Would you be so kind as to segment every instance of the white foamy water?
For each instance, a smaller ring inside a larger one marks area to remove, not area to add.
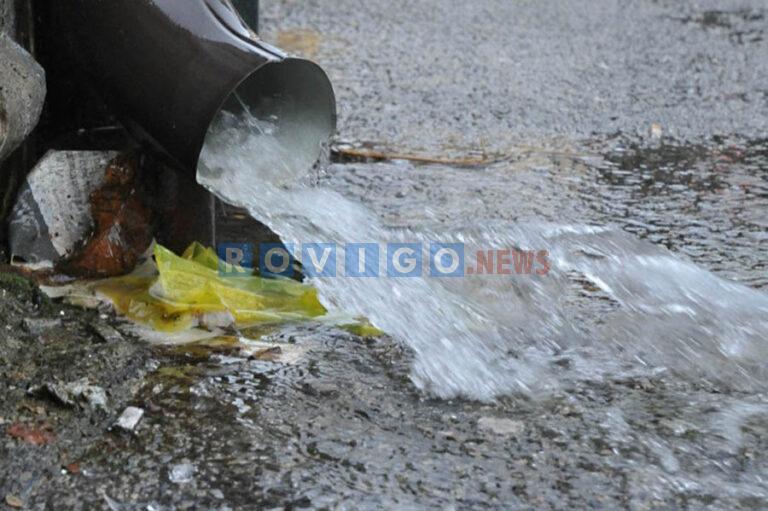
[[[377,243],[381,245],[380,278],[310,277],[326,307],[366,317],[376,326],[410,347],[416,353],[413,381],[423,390],[439,397],[464,396],[484,400],[511,393],[544,394],[572,379],[599,379],[609,375],[670,370],[684,378],[703,379],[738,389],[765,389],[768,330],[768,298],[762,293],[720,278],[653,245],[616,229],[573,225],[520,225],[476,221],[472,226],[403,228],[388,227],[365,205],[322,185],[306,151],[288,151],[281,143],[274,125],[248,116],[223,113],[210,129],[198,171],[198,181],[229,203],[247,208],[253,217],[267,224],[287,244],[336,243],[338,267],[345,260],[344,243]],[[551,269],[546,275],[477,275],[454,278],[417,277],[387,278],[386,243],[422,243],[425,247],[424,262],[428,264],[430,242],[465,244],[469,263],[476,251],[510,248],[548,252]],[[600,289],[615,306],[613,311],[586,331],[570,317],[562,301],[575,280],[584,279]],[[557,363],[567,357],[568,365]]]

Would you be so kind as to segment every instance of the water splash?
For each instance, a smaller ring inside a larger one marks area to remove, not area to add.
[[[373,278],[311,277],[326,307],[369,318],[372,323],[409,346],[416,353],[413,381],[422,389],[441,398],[462,395],[484,400],[511,393],[546,394],[571,379],[595,379],[638,371],[653,372],[667,368],[687,378],[705,378],[718,384],[747,389],[764,388],[768,330],[768,298],[762,293],[719,278],[661,248],[610,227],[474,222],[472,226],[404,228],[388,226],[365,205],[322,185],[323,165],[313,166],[314,151],[287,151],[273,123],[256,119],[246,113],[235,115],[224,111],[209,131],[198,171],[198,181],[226,201],[245,208],[289,243],[336,242],[338,260],[345,260],[344,243],[398,243],[461,242],[469,254],[498,247],[548,251],[552,265],[549,274],[512,276],[476,275],[459,278]],[[569,316],[562,297],[581,282],[589,282],[617,305],[599,324],[586,330]],[[387,275],[383,261],[378,274]]]

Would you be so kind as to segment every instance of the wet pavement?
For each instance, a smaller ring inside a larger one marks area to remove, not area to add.
[[[512,395],[493,404],[432,399],[414,388],[409,379],[411,355],[389,338],[362,338],[319,324],[290,325],[258,332],[276,356],[243,353],[232,339],[179,347],[147,347],[129,335],[106,342],[92,325],[123,327],[108,316],[47,303],[28,288],[7,287],[3,331],[21,333],[4,338],[2,357],[5,393],[1,409],[7,431],[3,444],[3,490],[35,508],[181,509],[447,507],[513,508],[762,509],[768,502],[768,487],[764,484],[767,400],[762,394],[726,391],[706,382],[685,382],[667,374],[584,381],[539,400]],[[707,147],[665,146],[638,149],[626,141],[609,140],[581,150],[526,150],[488,168],[413,166],[405,162],[332,165],[325,180],[335,188],[363,199],[392,224],[452,223],[462,218],[553,219],[563,215],[591,223],[611,222],[663,245],[707,268],[759,288],[765,288],[765,231],[767,151],[765,143],[724,143]],[[26,389],[39,382],[76,380],[85,376],[108,392],[107,410],[62,406],[48,396],[28,395]],[[42,428],[55,438],[40,447],[8,434],[16,423]],[[128,404],[146,411],[133,433],[109,428]],[[606,303],[594,295],[572,310],[586,321],[599,321]],[[20,322],[20,315],[58,320],[35,335]],[[665,197],[657,207],[652,198]]]
[[[265,38],[313,57],[329,72],[340,100],[340,138],[354,142],[371,142],[399,148],[445,154],[453,150],[504,154],[521,142],[554,139],[576,140],[617,133],[646,137],[654,123],[676,139],[696,142],[714,135],[765,136],[768,122],[768,8],[763,0],[600,0],[577,4],[561,0],[391,1],[384,6],[363,0],[263,2],[261,28]]]
[[[665,247],[724,277],[758,288],[768,287],[764,247],[768,246],[768,186],[766,179],[768,144],[765,140],[714,139],[707,144],[684,144],[674,141],[663,142],[618,136],[593,141],[583,146],[563,143],[556,147],[520,147],[500,161],[489,165],[471,168],[431,165],[413,165],[405,161],[333,165],[327,178],[334,188],[371,206],[390,224],[405,226],[437,224],[452,226],[496,220],[524,223],[544,222],[618,226],[626,231]]]
[[[412,354],[389,338],[361,338],[331,327],[309,323],[251,332],[276,349],[254,354],[230,339],[182,347],[146,346],[110,314],[51,303],[21,280],[5,277],[0,283],[0,380],[5,391],[0,398],[0,497],[14,497],[33,509],[473,508],[763,509],[768,506],[766,395],[727,390],[705,381],[683,381],[667,373],[581,381],[540,400],[510,395],[493,403],[434,399],[416,390],[409,378]],[[763,33],[768,27],[762,2],[604,2],[561,10],[568,2],[439,2],[394,2],[387,10],[362,2],[264,2],[266,36],[291,40],[330,69],[339,90],[342,140],[433,154],[492,155],[493,163],[468,167],[395,161],[333,163],[322,181],[347,196],[361,199],[391,225],[412,226],[494,221],[554,221],[617,226],[716,273],[763,291],[768,287],[768,154]],[[29,388],[45,382],[69,383],[84,378],[106,392],[106,407],[93,406],[87,397],[70,406]],[[564,299],[571,314],[586,323],[599,323],[612,303],[587,286]],[[111,427],[129,404],[145,413],[132,433]]]

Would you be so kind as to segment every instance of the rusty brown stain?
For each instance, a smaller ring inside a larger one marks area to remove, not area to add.
[[[9,427],[7,431],[8,436],[12,437],[29,444],[36,445],[46,445],[55,442],[56,436],[51,425],[47,424],[37,425],[29,425],[21,423],[16,423]]]
[[[91,194],[90,199],[91,212],[95,226],[93,234],[82,249],[70,259],[62,263],[59,268],[72,275],[91,277],[99,277],[120,275],[131,271],[152,241],[152,213],[146,205],[143,191],[138,181],[139,164],[137,154],[124,154],[116,157],[107,167],[103,186]]]

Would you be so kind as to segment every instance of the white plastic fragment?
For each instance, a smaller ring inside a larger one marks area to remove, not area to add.
[[[183,463],[172,466],[169,472],[169,480],[174,483],[181,484],[189,483],[193,481],[196,470],[195,466],[190,463]]]
[[[144,415],[144,410],[138,407],[128,406],[122,413],[115,425],[121,429],[130,432],[134,430]]]

